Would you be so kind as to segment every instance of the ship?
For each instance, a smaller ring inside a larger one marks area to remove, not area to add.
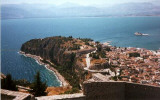
[[[148,36],[150,34],[139,33],[141,32],[135,32],[134,34],[138,36]]]

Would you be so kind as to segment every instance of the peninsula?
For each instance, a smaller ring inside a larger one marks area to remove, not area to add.
[[[111,42],[103,43],[98,42],[94,42],[92,39],[84,38],[74,38],[71,36],[67,37],[58,36],[54,37],[49,37],[42,39],[33,39],[23,44],[21,48],[21,53],[25,55],[33,58],[37,60],[40,64],[44,64],[49,69],[55,72],[55,73],[58,78],[62,83],[62,87],[66,87],[68,91],[62,91],[65,93],[75,93],[80,92],[83,86],[82,85],[83,82],[92,78],[93,73],[101,73],[107,77],[108,78],[104,80],[113,81],[124,81],[137,83],[158,86],[160,86],[160,52],[159,50],[155,51],[149,50],[143,48],[123,47],[114,47],[108,44]]]

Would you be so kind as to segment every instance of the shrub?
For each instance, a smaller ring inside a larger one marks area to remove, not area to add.
[[[64,94],[69,94],[78,93],[79,91],[79,89],[77,88],[73,88],[69,90],[64,92]]]

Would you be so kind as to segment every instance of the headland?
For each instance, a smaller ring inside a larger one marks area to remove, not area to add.
[[[106,76],[107,76],[107,80],[117,81],[121,81],[137,83],[158,86],[160,86],[160,81],[159,83],[160,77],[160,69],[159,71],[160,63],[160,52],[159,50],[155,51],[149,50],[143,48],[125,47],[117,47],[109,45],[110,42],[102,43],[98,42],[95,42],[91,39],[84,38],[86,39],[79,38],[65,37],[57,36],[55,37],[50,37],[42,39],[35,39],[28,41],[22,45],[21,49],[21,53],[36,60],[41,64],[46,65],[47,68],[53,71],[54,71],[58,78],[62,83],[62,86],[66,86],[70,85],[72,89],[66,92],[71,93],[75,93],[80,92],[78,91],[82,89],[82,84],[83,82],[92,78],[93,73],[101,73]]]

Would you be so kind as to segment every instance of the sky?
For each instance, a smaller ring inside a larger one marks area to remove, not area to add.
[[[72,3],[82,5],[88,5],[86,6],[91,5],[96,5],[94,6],[98,5],[96,6],[100,5],[99,6],[103,5],[107,6],[108,4],[108,6],[112,5],[125,3],[136,2],[138,3],[145,2],[157,3],[157,4],[159,3],[160,5],[160,0],[1,0],[2,4],[21,4],[25,3],[30,4],[49,4],[60,5],[66,3]]]

